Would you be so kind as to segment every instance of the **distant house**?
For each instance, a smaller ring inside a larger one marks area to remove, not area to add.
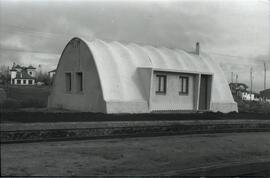
[[[260,91],[261,96],[265,97],[266,98],[270,99],[270,88],[262,91]]]
[[[262,91],[260,91],[260,95],[261,95],[264,100],[265,98],[265,102],[266,100],[269,104],[270,102],[270,88],[268,89],[266,89]]]
[[[232,94],[235,95],[240,96],[241,98],[241,93],[247,92],[247,90],[248,86],[246,84],[242,83],[231,83],[229,84]]]
[[[242,92],[241,91],[240,96],[242,100],[247,100],[251,101],[255,100],[255,96],[253,93],[243,92]]]
[[[10,71],[11,78],[10,83],[12,85],[34,85],[36,82],[36,68],[32,66],[31,65],[27,67],[21,66],[17,64],[17,66],[14,62],[13,65]]]
[[[56,72],[56,69],[53,70],[48,72],[50,79],[51,79],[55,76]]]
[[[235,96],[237,96],[243,100],[250,101],[260,101],[261,97],[260,98],[260,94],[252,92],[251,94],[249,90],[248,92],[248,86],[246,84],[242,83],[231,83],[229,84],[231,91],[231,93]]]

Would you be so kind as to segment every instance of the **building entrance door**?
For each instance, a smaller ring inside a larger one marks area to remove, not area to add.
[[[208,107],[209,103],[209,77],[206,75],[201,75],[200,87],[199,104],[199,110],[206,110],[210,107]]]

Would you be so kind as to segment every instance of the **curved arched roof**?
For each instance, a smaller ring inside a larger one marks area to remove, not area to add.
[[[88,46],[93,56],[99,74],[103,95],[105,101],[137,101],[144,100],[143,91],[142,93],[143,87],[137,70],[139,67],[143,67],[173,71],[183,71],[197,73],[206,73],[214,74],[213,79],[212,98],[212,102],[222,103],[227,102],[232,103],[233,99],[229,89],[228,84],[221,69],[217,63],[212,60],[209,56],[203,53],[198,55],[178,49],[171,49],[163,47],[144,46],[132,43],[124,44],[117,42],[107,42],[100,40],[94,40],[89,42],[85,40],[83,40]]]

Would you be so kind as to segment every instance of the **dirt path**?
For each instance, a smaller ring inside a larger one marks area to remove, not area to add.
[[[228,164],[232,162],[244,163],[249,162],[262,162],[270,160],[270,133],[233,133],[229,134],[222,134],[174,136],[141,138],[134,138],[82,141],[20,144],[1,145],[1,165],[2,175],[32,176],[36,175],[51,176],[70,176],[74,175],[78,176],[95,175],[165,175],[177,173],[181,175],[181,171],[188,170],[192,168],[205,167],[221,163]]]

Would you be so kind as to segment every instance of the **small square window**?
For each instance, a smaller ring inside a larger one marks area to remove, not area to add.
[[[71,74],[72,73],[65,73],[65,77],[66,87],[66,91],[69,92],[72,90]]]
[[[33,80],[29,80],[29,84],[32,84],[33,82]]]
[[[83,76],[82,72],[77,72],[76,75],[77,90],[78,92],[82,92],[83,90]]]
[[[26,84],[26,80],[23,80],[23,84]]]
[[[166,82],[167,76],[165,75],[156,75],[157,79],[156,77],[157,81],[156,92],[158,94],[166,94],[166,84],[167,80]]]
[[[17,84],[21,84],[21,80],[17,80]]]
[[[180,76],[179,79],[179,86],[180,84],[179,90],[179,94],[188,94],[189,86],[189,78],[185,76]]]

